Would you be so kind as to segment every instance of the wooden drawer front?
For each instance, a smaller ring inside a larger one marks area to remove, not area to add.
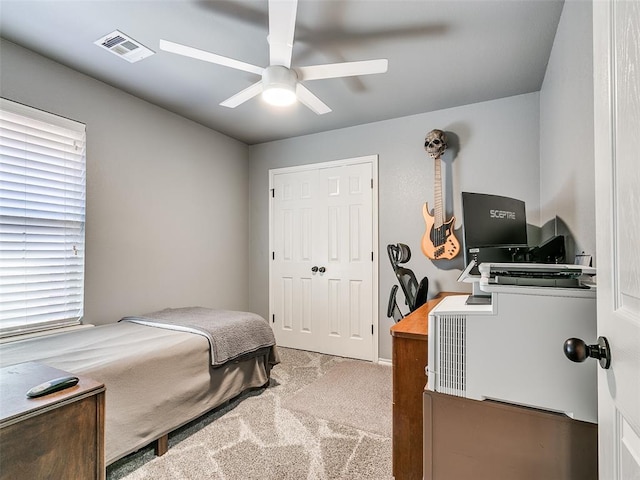
[[[26,418],[16,423],[0,429],[0,451],[2,455],[0,470],[0,478],[9,480],[18,478],[41,479],[84,479],[99,478],[101,465],[97,465],[102,454],[98,451],[102,446],[98,424],[100,418],[99,405],[100,395],[93,395],[38,415]]]

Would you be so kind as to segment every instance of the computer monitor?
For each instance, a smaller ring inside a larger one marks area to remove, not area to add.
[[[517,199],[495,195],[478,193],[462,192],[463,240],[465,265],[469,265],[472,260],[478,265],[484,262],[493,262],[500,263],[522,261],[522,256],[526,251],[528,245],[527,238],[527,227],[525,203]],[[477,268],[473,268],[468,274],[475,276],[479,275]]]

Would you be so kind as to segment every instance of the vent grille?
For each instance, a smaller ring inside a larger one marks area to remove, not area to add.
[[[439,378],[439,391],[446,394],[464,397],[466,396],[466,319],[464,315],[442,315],[438,317],[439,321],[439,346],[438,350]]]
[[[131,63],[136,62],[154,54],[154,52],[138,42],[117,30],[93,42],[97,45],[126,60]]]
[[[106,47],[107,48],[111,48],[116,45],[125,41],[125,38],[120,35],[115,35],[115,36],[108,38],[103,42],[102,41],[102,46]]]

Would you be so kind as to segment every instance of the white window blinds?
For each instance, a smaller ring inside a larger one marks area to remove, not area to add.
[[[79,323],[83,313],[84,270],[85,180],[85,125],[0,98],[0,336],[4,336]]]

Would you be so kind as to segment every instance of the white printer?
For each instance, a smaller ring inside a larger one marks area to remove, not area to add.
[[[474,293],[485,296],[484,301],[468,304],[469,295],[447,296],[430,313],[428,330],[428,389],[447,394],[479,400],[489,399],[566,414],[573,419],[597,423],[597,405],[596,362],[573,363],[564,356],[563,347],[565,340],[575,337],[590,341],[596,339],[596,288],[588,279],[595,274],[595,269],[576,265],[514,264],[487,264],[480,264],[479,292],[474,285]],[[568,279],[578,279],[577,283]]]

